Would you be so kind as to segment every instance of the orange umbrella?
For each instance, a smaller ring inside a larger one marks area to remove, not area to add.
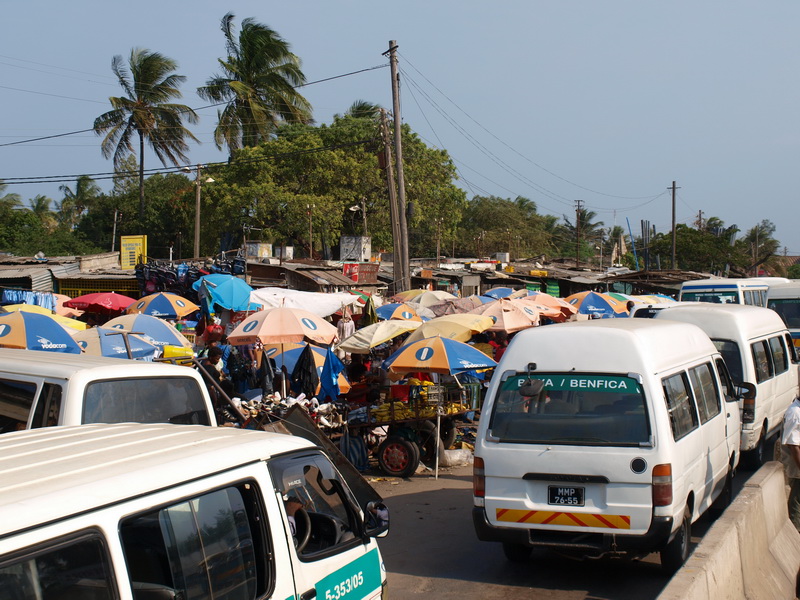
[[[421,289],[414,289],[412,290],[408,290],[401,292],[399,292],[392,297],[392,299],[398,302],[406,302],[420,295],[427,290]]]
[[[568,296],[565,300],[577,308],[579,314],[586,314],[604,318],[628,315],[626,304],[606,294],[592,291],[585,291]]]
[[[333,343],[338,333],[336,327],[313,313],[301,309],[285,307],[275,307],[256,312],[244,319],[231,333],[228,337],[229,344],[242,345],[258,343],[264,344],[299,343],[305,341],[326,345]]]
[[[523,307],[510,301],[505,299],[501,299],[494,302],[488,303],[470,312],[491,317],[494,321],[494,325],[487,330],[492,331],[503,331],[507,333],[513,333],[539,324],[539,312],[534,308],[530,306]]]
[[[63,294],[58,294],[54,293],[53,295],[56,301],[55,313],[62,316],[67,317],[74,318],[82,315],[84,311],[66,307],[64,306],[64,302],[71,300],[71,297]]]
[[[549,305],[537,302],[537,298],[542,294],[538,295],[507,299],[507,301],[518,305],[524,308],[531,307],[538,311],[540,315],[557,322],[562,322],[567,320],[569,316],[577,312],[577,309],[571,305],[565,303],[566,307],[551,304]]]
[[[549,294],[542,292],[535,292],[521,299],[534,302],[541,305],[548,306],[559,309],[567,318],[572,315],[577,313],[577,308],[564,299],[555,297]]]

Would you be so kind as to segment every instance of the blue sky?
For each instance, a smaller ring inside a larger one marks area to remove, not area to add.
[[[700,212],[746,229],[767,218],[777,225],[776,236],[789,254],[800,254],[800,211],[795,209],[800,188],[794,180],[800,155],[800,35],[800,6],[796,2],[579,0],[573,2],[408,0],[399,3],[319,0],[284,2],[140,1],[135,3],[36,1],[5,3],[3,40],[0,55],[0,179],[103,173],[113,171],[92,132],[11,146],[12,142],[91,128],[94,118],[109,108],[107,97],[121,94],[109,68],[113,55],[127,56],[133,46],[158,51],[176,60],[186,80],[182,102],[195,108],[207,105],[194,92],[216,69],[225,48],[219,21],[227,11],[271,25],[291,44],[311,82],[383,64],[390,39],[399,41],[403,119],[430,145],[447,149],[459,170],[467,195],[525,196],[536,202],[541,213],[574,216],[575,200],[580,200],[608,226],[630,224],[637,236],[644,218],[661,233],[671,229],[671,199],[667,187],[677,181],[677,222],[693,224]],[[316,122],[325,124],[359,98],[391,108],[390,72],[387,67],[302,88],[313,106]],[[203,143],[190,151],[191,163],[225,160],[212,141],[217,109],[203,109],[193,132]],[[57,183],[8,186],[27,200],[40,193],[60,201]],[[146,156],[145,168],[162,166],[153,155]]]

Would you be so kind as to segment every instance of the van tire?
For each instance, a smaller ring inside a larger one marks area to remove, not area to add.
[[[380,445],[377,452],[378,463],[382,471],[388,475],[403,478],[409,477],[415,473],[419,463],[420,455],[419,450],[416,444],[400,436],[395,435],[387,437]]]
[[[709,508],[710,516],[714,519],[719,518],[730,505],[733,499],[733,473],[730,467],[726,476],[725,483],[722,491]]]
[[[762,432],[758,442],[754,448],[742,454],[742,458],[746,468],[753,470],[759,469],[765,463],[767,451],[766,448],[766,429],[762,427]]]
[[[526,563],[530,558],[532,548],[524,545],[506,542],[503,542],[503,550],[507,560],[513,563]]]
[[[690,553],[691,533],[691,513],[687,505],[685,509],[681,525],[675,536],[660,553],[662,569],[669,574],[673,574],[678,571],[688,558]]]

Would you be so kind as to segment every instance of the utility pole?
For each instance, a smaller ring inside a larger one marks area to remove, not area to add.
[[[439,257],[441,253],[441,231],[442,217],[438,217],[436,220],[436,229],[437,227],[436,236],[436,257],[435,268],[438,268],[439,264]]]
[[[389,134],[387,114],[385,109],[381,108],[381,132],[383,139],[383,152],[381,162],[386,173],[390,212],[390,218],[393,240],[393,276],[395,293],[405,290],[401,256],[402,252],[398,208]]]
[[[316,205],[312,204],[307,204],[307,211],[309,222],[309,258],[313,260],[313,211]]]
[[[576,266],[576,270],[580,264],[580,249],[581,227],[581,200],[576,200]]]
[[[410,289],[410,267],[408,241],[407,210],[403,165],[402,145],[401,141],[402,133],[402,123],[400,107],[399,78],[396,51],[398,46],[396,41],[392,40],[389,43],[389,50],[384,54],[389,54],[392,85],[393,110],[394,124],[394,139],[396,170],[397,174],[398,208],[401,243],[402,283],[403,289]]]
[[[673,180],[671,188],[672,194],[672,237],[671,260],[671,267],[673,270],[677,269],[676,262],[676,190],[681,188],[676,186],[676,182]]]
[[[703,221],[702,217],[703,211],[699,209],[698,214],[697,227],[698,231],[703,229]]]

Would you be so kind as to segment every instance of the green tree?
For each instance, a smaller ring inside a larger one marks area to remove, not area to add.
[[[584,208],[576,209],[574,220],[564,215],[563,243],[562,249],[567,255],[580,256],[581,260],[586,260],[595,255],[595,247],[604,237],[603,227],[604,223],[596,220],[597,214],[593,211]],[[580,247],[576,249],[577,243],[580,238]]]
[[[121,56],[115,56],[112,61],[112,69],[126,96],[109,98],[113,109],[98,117],[94,123],[94,130],[99,135],[105,134],[101,147],[104,158],[112,157],[115,169],[123,164],[123,159],[130,154],[135,154],[132,138],[138,135],[139,175],[139,216],[143,219],[145,206],[144,183],[144,152],[146,140],[164,166],[169,162],[175,165],[188,162],[186,154],[189,148],[186,139],[198,141],[184,125],[184,120],[189,123],[197,123],[197,114],[188,106],[170,103],[172,99],[182,97],[178,86],[186,80],[185,76],[174,74],[177,62],[159,53],[143,49],[134,48],[131,52],[127,67]]]
[[[785,268],[777,257],[777,253],[781,243],[773,237],[776,227],[771,221],[765,219],[750,229],[740,243],[747,247],[741,248],[743,252],[749,252],[751,263],[748,270],[756,276],[762,268],[773,274],[784,275]]]
[[[226,144],[231,155],[242,147],[254,147],[276,133],[278,126],[283,122],[309,123],[311,119],[311,105],[295,88],[305,83],[300,59],[290,51],[290,45],[272,29],[249,18],[243,19],[238,39],[234,33],[233,13],[227,13],[222,20],[221,27],[226,43],[227,57],[218,61],[223,72],[207,80],[206,85],[197,89],[199,96],[209,101],[226,103],[224,109],[218,112],[218,124],[215,130],[215,143],[220,150]]]
[[[49,232],[53,231],[57,225],[56,215],[51,210],[51,205],[52,201],[49,197],[42,195],[38,195],[29,200],[29,209],[36,217],[42,225],[45,230]]]
[[[497,252],[511,252],[512,258],[533,257],[550,254],[553,248],[550,231],[555,220],[538,214],[535,203],[525,197],[518,197],[514,200],[491,196],[476,196],[467,203],[462,221],[462,236],[463,244],[460,250],[464,255],[487,256]]]
[[[20,195],[16,193],[4,193],[8,186],[0,179],[0,206],[4,206],[10,208],[17,208],[22,206],[22,201]]]

